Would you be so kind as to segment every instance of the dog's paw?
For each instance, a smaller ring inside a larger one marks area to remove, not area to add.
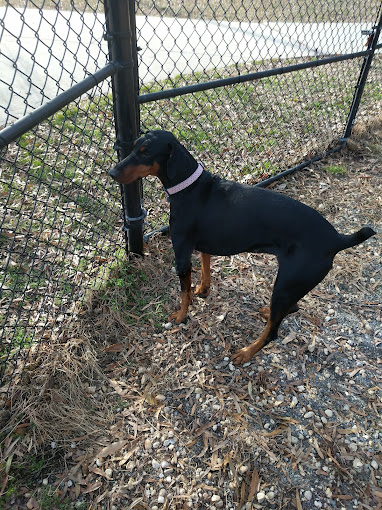
[[[171,322],[175,319],[175,323],[179,325],[180,324],[186,321],[187,315],[187,313],[185,313],[181,310],[175,312],[169,316],[168,321]]]
[[[231,358],[235,366],[236,365],[237,365],[245,363],[252,359],[253,355],[254,355],[253,350],[250,345],[247,347],[243,348],[236,352]]]
[[[210,289],[209,287],[205,287],[201,285],[197,285],[194,292],[194,295],[198,297],[205,298],[209,295],[210,291]]]
[[[268,306],[264,306],[259,310],[259,314],[265,319],[268,320],[270,315],[270,307]]]

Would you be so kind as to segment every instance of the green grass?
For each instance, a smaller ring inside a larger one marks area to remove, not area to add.
[[[249,173],[262,177],[283,170],[305,159],[308,145],[310,151],[324,151],[336,136],[341,137],[351,102],[359,69],[359,62],[347,62],[330,66],[303,70],[285,75],[269,77],[255,82],[204,91],[141,105],[141,119],[144,129],[169,129],[197,155],[202,154],[203,161],[212,162],[210,170],[240,179]],[[248,62],[244,67],[238,69],[231,67],[205,74],[198,72],[188,76],[178,76],[160,83],[148,84],[142,87],[141,94],[174,87],[180,87],[209,79],[213,79],[256,70],[260,67],[258,62]]]
[[[9,504],[16,493],[17,495],[19,489],[24,485],[31,487],[36,486],[36,481],[44,466],[44,460],[33,455],[31,455],[26,459],[19,461],[15,455],[11,455],[4,465],[0,465],[0,472],[6,473],[8,476],[8,481],[4,493],[0,502],[0,510],[9,508]]]
[[[165,289],[157,290],[153,290],[150,282],[145,272],[134,264],[134,261],[123,259],[118,262],[112,267],[108,278],[105,284],[100,286],[99,295],[104,304],[110,308],[115,315],[122,317],[127,326],[128,325],[139,323],[151,322],[157,330],[161,329],[162,325],[166,320],[166,316],[163,304],[164,302]]]
[[[28,349],[35,339],[35,329],[40,330],[44,324],[53,324],[52,319],[84,296],[87,287],[91,288],[99,277],[103,278],[108,259],[112,260],[119,244],[123,242],[117,226],[121,213],[119,188],[107,177],[106,170],[111,167],[117,156],[113,148],[112,102],[110,97],[106,96],[92,102],[88,101],[70,105],[22,137],[6,151],[2,151],[0,186],[0,194],[6,207],[2,225],[0,245],[7,263],[0,272],[3,300],[0,306],[0,315],[5,323],[2,340],[1,359],[18,358],[20,347]]]
[[[347,172],[347,168],[341,165],[328,165],[323,167],[323,169],[329,174],[334,176],[338,176],[345,175]]]

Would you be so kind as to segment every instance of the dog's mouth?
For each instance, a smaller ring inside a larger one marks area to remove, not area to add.
[[[159,169],[159,164],[155,163],[152,165],[147,165],[141,164],[136,166],[132,165],[121,166],[119,165],[113,168],[108,172],[111,177],[117,182],[121,184],[130,184],[137,180],[137,179],[147,177],[148,175],[152,175],[157,176]]]
[[[126,184],[126,185],[130,184],[136,180],[137,178],[133,175],[126,174],[125,172],[122,173],[117,170],[114,168],[109,171],[109,175],[113,178],[113,180],[119,183],[120,184]]]

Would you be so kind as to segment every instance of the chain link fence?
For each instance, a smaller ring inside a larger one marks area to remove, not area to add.
[[[381,22],[381,0],[367,2],[264,0],[226,0],[214,1],[176,0],[107,2],[106,19],[103,2],[95,0],[0,1],[0,88],[1,194],[0,347],[2,394],[5,400],[10,383],[19,376],[26,361],[36,354],[41,342],[59,340],[64,325],[78,314],[86,290],[103,283],[108,270],[126,249],[121,233],[121,196],[117,186],[107,178],[106,172],[117,160],[129,152],[135,129],[168,129],[189,147],[207,169],[232,179],[252,184],[342,146],[351,129],[364,86],[360,115],[381,107],[381,57],[378,39]],[[144,205],[148,212],[146,231],[155,230],[167,223],[167,209],[161,202],[161,193],[156,181],[147,180],[143,188]],[[129,20],[129,31],[124,32],[116,21],[108,23],[108,12],[117,5],[135,7],[137,17]],[[139,211],[124,214],[125,231],[131,229],[131,215],[142,224]],[[115,62],[126,48],[128,36],[131,47],[126,62]],[[23,134],[9,141],[5,135],[16,126]],[[36,126],[30,119],[42,108],[45,113]],[[131,203],[128,189],[123,191],[123,204]],[[134,192],[140,203],[141,193],[139,186]],[[127,72],[124,83],[115,79]],[[127,97],[126,109],[117,107]]]
[[[0,186],[1,200],[0,227],[1,264],[0,275],[0,343],[2,394],[3,398],[13,377],[15,383],[27,360],[33,359],[43,341],[52,342],[59,339],[64,324],[78,313],[86,290],[101,281],[119,249],[125,251],[118,227],[121,211],[119,190],[107,179],[106,172],[115,157],[113,147],[115,138],[111,81],[107,78],[1,150]],[[4,128],[22,123],[25,115],[35,112],[42,105],[47,106],[56,96],[95,73],[108,63],[108,47],[103,38],[105,23],[102,3],[68,2],[64,10],[57,8],[62,2],[3,2],[0,6],[0,125]]]
[[[381,15],[381,2],[312,1],[294,2],[288,0],[251,2],[247,0],[210,2],[155,2],[155,6],[143,0],[137,3],[137,22],[141,115],[141,130],[164,128],[174,132],[196,154],[207,169],[229,178],[252,184],[293,167],[341,144],[344,139],[347,123],[351,127],[354,119],[349,116],[367,51],[371,46],[371,37]],[[360,112],[372,110],[381,98],[381,56],[377,48],[368,78]],[[145,196],[150,198],[146,206],[151,209],[151,197],[155,192],[152,184],[146,183]],[[153,229],[163,220],[162,214],[158,221],[150,214]],[[183,90],[193,92],[184,95]],[[220,83],[224,86],[215,88]]]

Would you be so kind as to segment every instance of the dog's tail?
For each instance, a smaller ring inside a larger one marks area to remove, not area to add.
[[[376,232],[372,228],[368,227],[364,227],[358,231],[354,233],[349,235],[339,234],[340,240],[338,250],[339,251],[355,246],[362,243],[370,237],[376,235]]]

